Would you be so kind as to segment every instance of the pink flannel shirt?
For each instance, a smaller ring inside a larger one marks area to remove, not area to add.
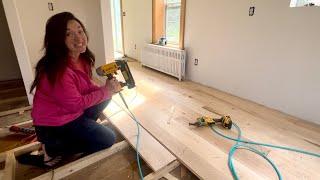
[[[84,110],[103,101],[112,98],[106,87],[100,87],[94,84],[88,74],[91,69],[89,65],[88,65],[82,61],[82,64],[77,64],[69,63],[65,71],[62,75],[60,79],[58,79],[54,85],[55,86],[51,86],[45,74],[42,76],[36,90],[33,102],[33,107],[31,115],[32,116],[34,125],[43,126],[60,126],[65,124],[74,120],[83,114]],[[71,62],[70,58],[68,62]]]

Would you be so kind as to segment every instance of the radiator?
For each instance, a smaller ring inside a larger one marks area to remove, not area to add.
[[[174,48],[163,46],[156,45],[152,44],[148,44],[142,49],[141,56],[141,62],[143,66],[146,66],[162,72],[173,76],[178,78],[181,81],[185,76],[185,66],[186,56],[186,52],[187,51]]]

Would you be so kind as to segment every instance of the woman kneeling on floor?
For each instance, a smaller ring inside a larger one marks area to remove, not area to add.
[[[61,159],[61,157],[79,153],[90,154],[112,146],[115,141],[115,135],[112,130],[96,122],[101,112],[108,104],[113,94],[121,89],[119,82],[116,79],[108,80],[101,86],[97,85],[92,79],[92,74],[91,70],[94,66],[95,58],[93,54],[87,46],[88,38],[85,28],[81,22],[72,14],[68,12],[63,12],[53,16],[47,21],[44,42],[44,55],[39,61],[36,66],[35,79],[31,87],[30,94],[36,88],[33,104],[32,115],[38,141],[42,142],[42,148],[44,152],[43,162],[45,166],[55,166]]]

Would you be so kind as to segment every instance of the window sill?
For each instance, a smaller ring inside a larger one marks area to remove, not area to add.
[[[179,49],[180,51],[179,45],[169,44],[168,44],[164,46],[157,44],[151,44],[153,45],[162,47],[166,48],[175,49]]]
[[[165,46],[175,48],[179,49],[179,45],[173,44],[168,44]]]

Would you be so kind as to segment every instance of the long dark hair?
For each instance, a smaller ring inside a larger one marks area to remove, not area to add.
[[[57,14],[50,17],[46,24],[46,29],[45,33],[43,49],[45,50],[43,57],[39,61],[36,66],[35,71],[35,78],[31,86],[30,93],[36,88],[40,81],[40,77],[44,74],[46,74],[49,81],[52,86],[64,71],[67,65],[68,55],[68,49],[65,43],[66,33],[67,29],[67,25],[70,20],[74,20],[78,22],[82,27],[88,38],[87,32],[84,26],[79,19],[76,18],[72,13],[68,12],[63,12]],[[80,54],[80,57],[88,63],[92,68],[95,62],[95,58],[94,54],[90,51],[88,47],[87,47],[85,52]],[[89,71],[89,75],[92,76],[91,71]]]

